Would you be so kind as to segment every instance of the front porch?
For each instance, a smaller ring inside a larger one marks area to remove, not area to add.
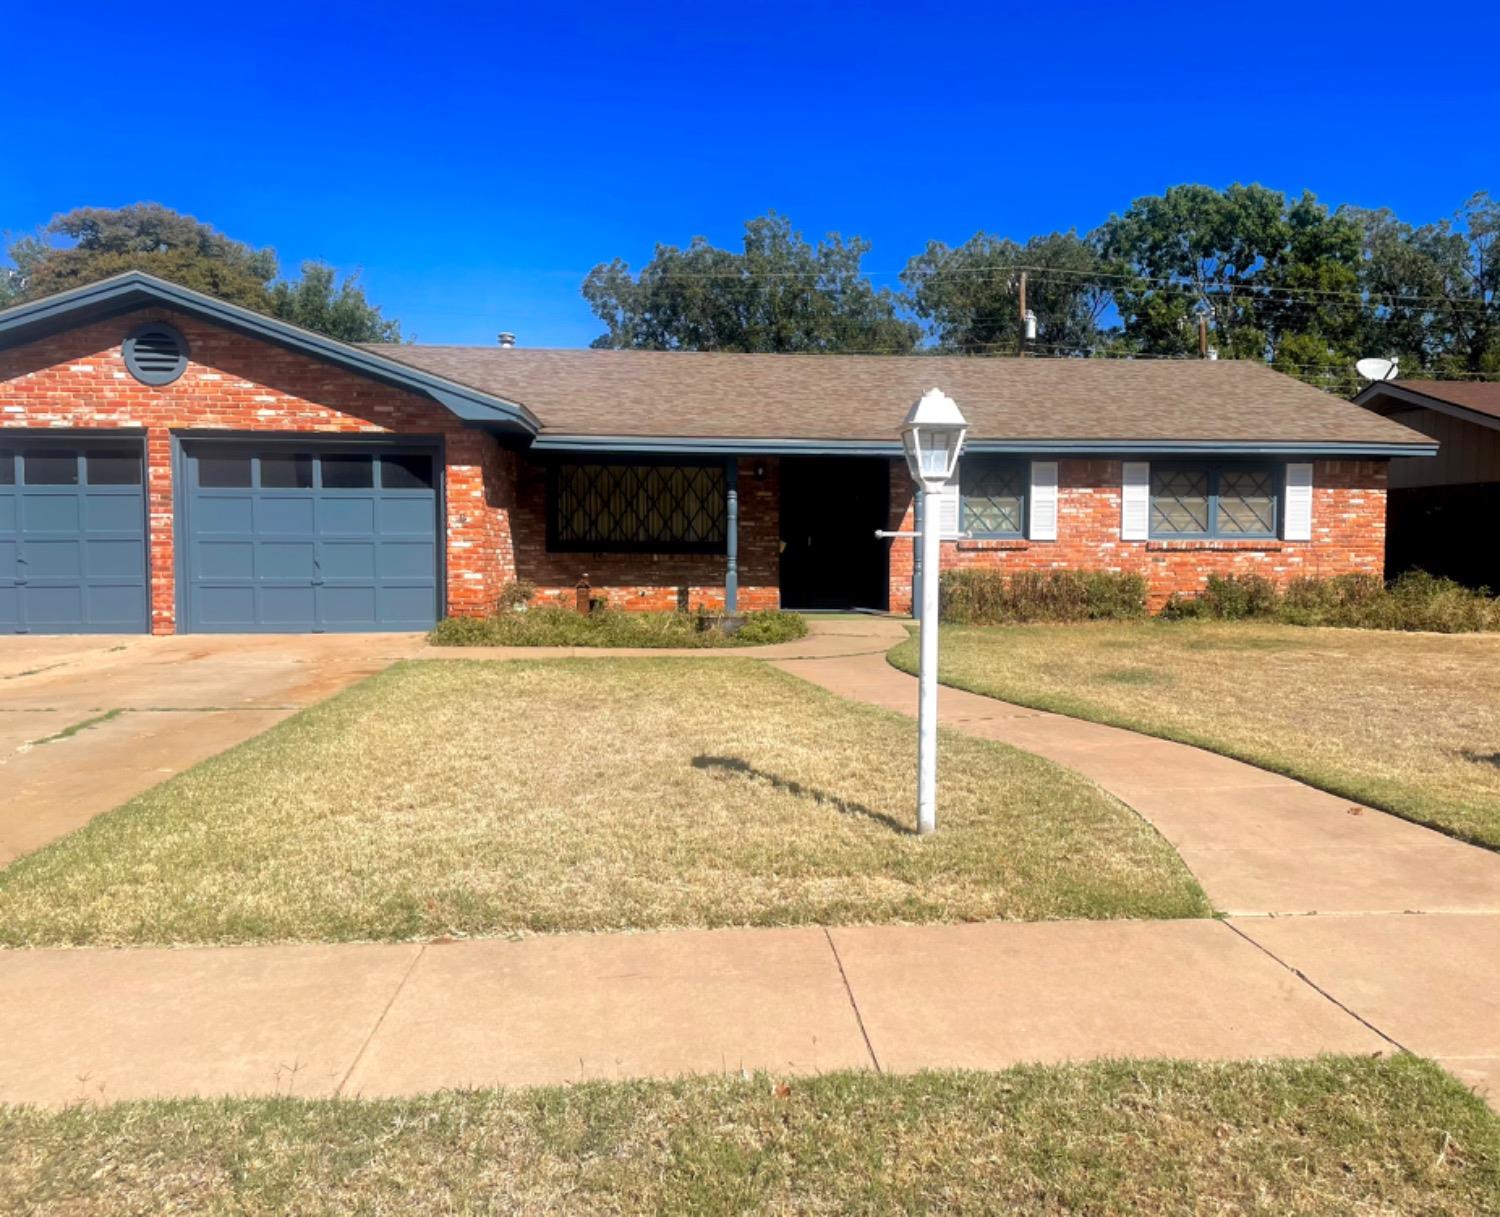
[[[764,609],[910,611],[912,543],[877,540],[876,529],[895,527],[908,514],[914,494],[902,462],[880,456],[623,454],[585,451],[576,453],[517,453],[509,519],[514,579],[536,585],[538,600],[573,603],[581,583],[616,607],[634,611],[689,611],[702,607],[732,613]]]

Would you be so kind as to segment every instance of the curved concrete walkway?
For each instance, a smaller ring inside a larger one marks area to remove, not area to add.
[[[0,950],[0,1100],[47,1103],[189,1094],[408,1095],[438,1088],[753,1069],[789,1073],[856,1067],[898,1071],[1136,1055],[1204,1059],[1409,1050],[1433,1057],[1500,1103],[1500,858],[1400,821],[1201,751],[945,689],[945,725],[1040,753],[1091,776],[1147,817],[1177,846],[1216,904],[1237,914],[1224,920],[731,930],[399,944],[300,945],[200,950]],[[886,665],[884,652],[905,633],[899,621],[818,621],[809,639],[780,648],[662,654],[765,659],[838,693],[913,713],[916,682]],[[543,658],[531,648],[510,653],[426,650],[428,658]]]

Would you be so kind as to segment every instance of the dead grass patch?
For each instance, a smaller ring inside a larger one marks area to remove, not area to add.
[[[995,1074],[931,1073],[902,1078],[852,1072],[809,1079],[751,1078],[588,1084],[566,1089],[448,1093],[400,1101],[229,1100],[129,1103],[51,1113],[0,1107],[0,1211],[81,1216],[183,1212],[258,1214],[694,1213],[929,1213],[1241,1215],[1268,1217],[1363,1214],[1476,1216],[1493,1213],[1500,1190],[1500,1120],[1437,1067],[1411,1057],[1234,1064],[1105,1062],[1061,1067],[1022,1067]]]
[[[1500,754],[1500,637],[1409,634],[1249,623],[1147,621],[1072,626],[954,627],[944,629],[941,653],[942,679],[948,684],[1011,701],[1188,742],[1252,762],[1493,848],[1500,848],[1500,767],[1488,760]],[[891,653],[893,664],[914,671],[916,646],[908,642]]]
[[[915,733],[909,719],[842,700],[754,661],[666,659],[491,663],[430,661],[400,665],[155,789],[0,873],[0,942],[12,945],[106,945],[427,938],[431,936],[759,925],[1207,915],[1204,897],[1173,851],[1141,819],[1087,781],[1037,757],[955,734],[943,738],[940,832],[926,841],[912,835]]]

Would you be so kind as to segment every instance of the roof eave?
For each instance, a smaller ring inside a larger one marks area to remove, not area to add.
[[[1377,382],[1368,386],[1352,399],[1355,404],[1378,412],[1378,403],[1382,397],[1393,405],[1406,405],[1429,409],[1458,418],[1487,428],[1500,430],[1500,417],[1398,385],[1382,382]]]
[[[0,348],[23,343],[82,324],[123,314],[142,307],[157,306],[180,311],[384,382],[427,396],[463,420],[531,436],[540,432],[541,423],[524,405],[480,391],[357,346],[319,334],[140,272],[128,272],[0,312]]]
[[[966,441],[965,450],[973,453],[1108,456],[1133,454],[1303,456],[1333,458],[1432,456],[1438,451],[1438,443],[1398,443],[1379,441],[1286,441],[1039,438],[1020,440],[974,438]],[[899,440],[813,438],[648,436],[641,435],[543,434],[531,442],[532,451],[562,453],[610,452],[709,455],[861,455],[900,457],[904,451]]]

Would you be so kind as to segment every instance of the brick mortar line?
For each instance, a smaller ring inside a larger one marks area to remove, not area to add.
[[[1268,948],[1226,920],[1222,920],[1221,924],[1303,982],[1311,989],[1399,1051],[1408,1053],[1413,1051],[1385,1032],[1310,978],[1306,973],[1288,963]]]
[[[407,985],[417,965],[424,956],[429,944],[422,943],[399,981],[334,1092],[334,1098],[343,1097],[345,1088],[364,1057],[397,1000]]]
[[[824,925],[823,930],[837,967],[857,1024],[875,1070],[879,1074],[883,1074],[884,1070],[878,1058],[837,948],[832,938],[830,928]]]

